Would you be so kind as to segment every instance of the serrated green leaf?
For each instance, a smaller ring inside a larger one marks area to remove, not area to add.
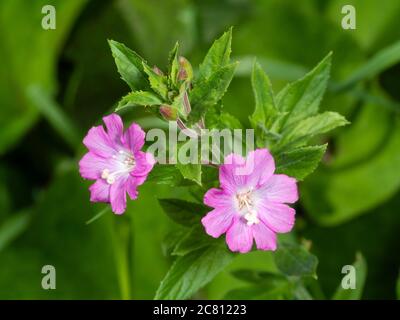
[[[219,241],[210,237],[206,234],[203,226],[198,223],[188,231],[177,243],[173,251],[172,250],[172,255],[182,256],[199,249],[211,245],[213,241]]]
[[[174,165],[156,165],[153,169],[149,174],[147,179],[146,182],[153,182],[157,184],[163,184],[171,186],[178,186],[184,184],[184,180],[181,173],[180,172]]]
[[[155,298],[156,300],[165,299],[185,299],[190,297],[209,282],[232,261],[234,255],[226,249],[226,247],[219,242],[215,244],[192,252],[186,255],[178,257],[173,264],[158,288]]]
[[[298,180],[302,180],[316,169],[323,156],[325,153],[328,144],[323,144],[325,145],[304,147],[299,148],[289,151],[280,153],[275,156],[276,168],[276,173],[282,173],[288,175],[297,179]]]
[[[310,72],[301,79],[288,85],[281,91],[279,93],[276,98],[276,103],[277,109],[281,112],[289,112],[280,126],[288,126],[300,120],[313,115],[317,113],[321,101],[329,80],[331,61],[331,52]]]
[[[178,50],[179,52],[179,43],[177,42],[172,50],[169,55],[168,64],[168,75],[170,80],[173,85],[177,85],[177,78],[179,71]]]
[[[316,271],[318,263],[317,257],[313,255],[309,252],[302,246],[298,244],[290,243],[281,243],[277,251],[275,252],[274,257],[277,268],[285,275],[289,276],[308,277],[306,276],[316,277]]]
[[[254,62],[252,74],[251,78],[254,97],[255,97],[255,109],[253,113],[250,117],[250,121],[254,129],[258,128],[258,124],[263,124],[266,128],[270,128],[278,112],[275,103],[274,96],[272,91],[272,87],[270,81],[268,77],[265,73],[260,65],[256,62]]]
[[[181,173],[184,178],[195,182],[200,185],[201,185],[201,179],[202,169],[200,164],[194,164],[188,163],[190,164],[183,164],[179,163],[175,165],[177,166],[176,167]]]
[[[300,147],[306,144],[309,140],[311,138],[317,135],[325,133],[331,131],[337,127],[346,125],[349,123],[344,117],[339,114],[335,112],[326,112],[310,117],[309,117],[299,121],[291,126],[286,128],[282,133],[282,138],[277,145],[276,148],[280,150],[285,149],[291,149],[296,147]]]
[[[206,128],[211,129],[225,129],[225,128],[233,130],[236,129],[243,129],[243,125],[241,123],[237,118],[230,114],[226,112],[222,111],[222,107],[218,108],[212,108],[207,111],[205,116],[205,120]]]
[[[196,122],[204,115],[208,108],[212,107],[220,100],[221,100],[227,89],[233,77],[237,63],[233,63],[222,67],[215,72],[208,78],[203,81],[197,82],[194,88],[190,93],[190,98],[192,109],[192,111],[189,116],[189,121],[192,123]]]
[[[129,107],[138,106],[149,106],[158,105],[162,104],[162,101],[158,96],[151,92],[145,91],[133,91],[128,94],[122,98],[119,102],[117,106],[116,111]]]
[[[220,38],[215,41],[209,50],[199,68],[199,75],[197,80],[202,81],[210,77],[221,68],[229,64],[230,59],[232,36],[232,27],[228,31],[223,34]]]
[[[343,282],[346,276],[355,276],[355,289],[349,288],[347,289],[343,288],[342,284],[339,285],[335,293],[332,298],[332,300],[357,300],[361,299],[362,295],[367,274],[367,265],[365,260],[361,253],[357,253],[356,260],[353,264],[354,270],[354,275],[352,270],[349,271],[349,273],[343,275]]]
[[[113,40],[108,40],[119,73],[121,77],[129,86],[133,90],[144,90],[149,88],[149,83],[145,74],[143,66],[144,60],[140,56],[130,49],[123,44]]]
[[[178,199],[158,199],[159,203],[163,210],[172,220],[181,225],[191,227],[195,224],[199,222],[200,218],[209,210],[203,205]]]
[[[167,79],[165,76],[157,74],[157,73],[144,62],[143,63],[143,68],[148,77],[148,80],[152,89],[165,100],[169,99],[168,98],[168,88]]]

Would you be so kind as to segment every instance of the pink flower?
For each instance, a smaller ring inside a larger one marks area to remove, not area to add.
[[[91,128],[83,141],[84,144],[89,150],[79,162],[80,173],[83,178],[97,181],[89,188],[91,194],[90,200],[94,202],[103,202],[110,203],[114,213],[121,214],[126,210],[126,194],[127,192],[131,199],[136,199],[138,195],[137,187],[144,183],[155,162],[154,158],[150,153],[146,153],[140,150],[144,146],[145,134],[139,125],[134,123],[123,133],[123,123],[120,117],[116,114],[112,114],[103,118],[107,131],[107,133],[101,125]]]
[[[295,219],[295,210],[284,203],[295,203],[298,199],[298,191],[295,179],[282,174],[274,174],[275,168],[274,160],[267,149],[258,149],[249,153],[248,157],[244,159],[240,156],[233,154],[226,157],[224,163],[219,169],[219,177],[221,189],[215,188],[208,190],[204,197],[204,203],[214,209],[203,218],[202,222],[208,234],[216,238],[226,232],[226,241],[230,250],[245,253],[252,249],[254,239],[258,250],[275,250],[277,246],[276,233],[286,233],[292,229]]]

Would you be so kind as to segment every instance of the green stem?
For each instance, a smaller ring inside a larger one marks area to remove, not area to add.
[[[114,250],[117,273],[120,291],[121,295],[121,299],[126,300],[131,300],[131,285],[129,253],[130,247],[129,245],[130,231],[129,225],[124,221],[119,222],[112,224],[112,238]]]

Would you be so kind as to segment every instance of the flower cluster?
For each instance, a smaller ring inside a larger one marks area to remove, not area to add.
[[[207,191],[204,197],[204,204],[213,208],[201,221],[207,233],[214,238],[226,233],[226,241],[230,250],[243,253],[251,251],[254,239],[257,249],[264,250],[276,250],[276,234],[288,232],[293,228],[295,217],[295,210],[286,204],[298,201],[297,183],[295,179],[282,174],[275,174],[275,164],[272,156],[267,149],[258,149],[249,153],[246,159],[234,153],[226,157],[223,164],[219,167],[219,176],[220,188],[213,188]],[[134,123],[124,132],[122,119],[116,114],[112,114],[103,118],[106,128],[100,125],[90,129],[83,142],[89,150],[79,162],[80,173],[83,178],[96,181],[89,188],[91,201],[110,203],[114,213],[121,214],[126,210],[127,193],[132,200],[137,199],[138,195],[137,187],[144,183],[155,162],[153,155],[142,150],[145,139],[145,133],[138,124]]]

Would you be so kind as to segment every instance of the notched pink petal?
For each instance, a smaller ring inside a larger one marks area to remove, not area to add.
[[[136,183],[134,178],[129,178],[126,183],[126,189],[130,198],[133,200],[137,199],[138,195],[138,191],[137,190],[138,184]]]
[[[232,224],[233,220],[233,213],[229,211],[219,209],[215,209],[210,212],[204,217],[203,217],[201,221],[204,227],[205,227],[206,233],[215,238],[219,237],[221,234],[225,233]]]
[[[223,207],[228,208],[232,207],[232,196],[226,193],[224,190],[216,188],[211,188],[205,193],[203,201],[207,206],[215,208],[221,208]]]
[[[252,187],[265,184],[268,180],[273,174],[275,170],[275,164],[274,160],[268,149],[263,149],[259,149],[249,152],[249,153],[246,159],[246,168],[248,172],[247,184]]]
[[[95,202],[109,202],[110,200],[110,185],[108,184],[103,180],[99,179],[93,184],[89,187],[90,193],[90,201]]]
[[[231,155],[226,156],[224,160],[224,164],[220,166],[219,171],[219,179],[221,187],[229,193],[233,193],[236,191],[237,187],[244,186],[246,181],[246,175],[242,174],[242,168],[245,167],[245,159],[239,155],[233,154],[229,154]]]
[[[254,224],[251,226],[254,239],[255,239],[257,249],[262,250],[268,250],[275,251],[277,247],[277,238],[275,233],[270,229],[262,222],[257,223],[259,224]]]
[[[122,120],[120,116],[114,113],[113,114],[103,117],[103,120],[106,126],[108,135],[111,141],[115,143],[121,144],[121,141],[123,133],[123,124]]]
[[[121,214],[125,212],[126,208],[127,197],[126,196],[126,180],[122,179],[119,179],[113,183],[110,188],[110,201],[112,209],[112,211],[116,214]]]
[[[145,141],[145,133],[138,124],[134,123],[133,122],[129,128],[128,128],[124,134],[124,143],[126,147],[134,153],[135,153],[142,149],[143,146]]]
[[[155,160],[152,154],[139,151],[134,155],[135,159],[135,167],[131,174],[132,175],[136,177],[143,176],[147,176],[152,169],[156,161]]]
[[[269,228],[278,233],[286,233],[292,230],[295,222],[295,210],[287,205],[285,204],[263,201],[260,205],[258,212],[260,218]]]
[[[272,176],[261,189],[264,197],[273,202],[286,203],[295,203],[298,199],[298,190],[297,186],[296,179],[282,174],[278,174]]]
[[[106,168],[107,168],[107,161],[106,159],[99,156],[92,152],[87,152],[82,158],[79,163],[79,170],[80,174],[83,178],[88,179],[94,180],[100,178],[101,176],[102,171]]]
[[[230,250],[234,252],[247,253],[252,249],[253,241],[253,237],[251,228],[241,219],[237,218],[236,219],[228,230],[226,234],[226,241]]]
[[[83,140],[84,145],[92,152],[99,156],[106,158],[111,156],[115,151],[114,146],[112,142],[102,126],[97,126],[91,128],[88,133]]]

